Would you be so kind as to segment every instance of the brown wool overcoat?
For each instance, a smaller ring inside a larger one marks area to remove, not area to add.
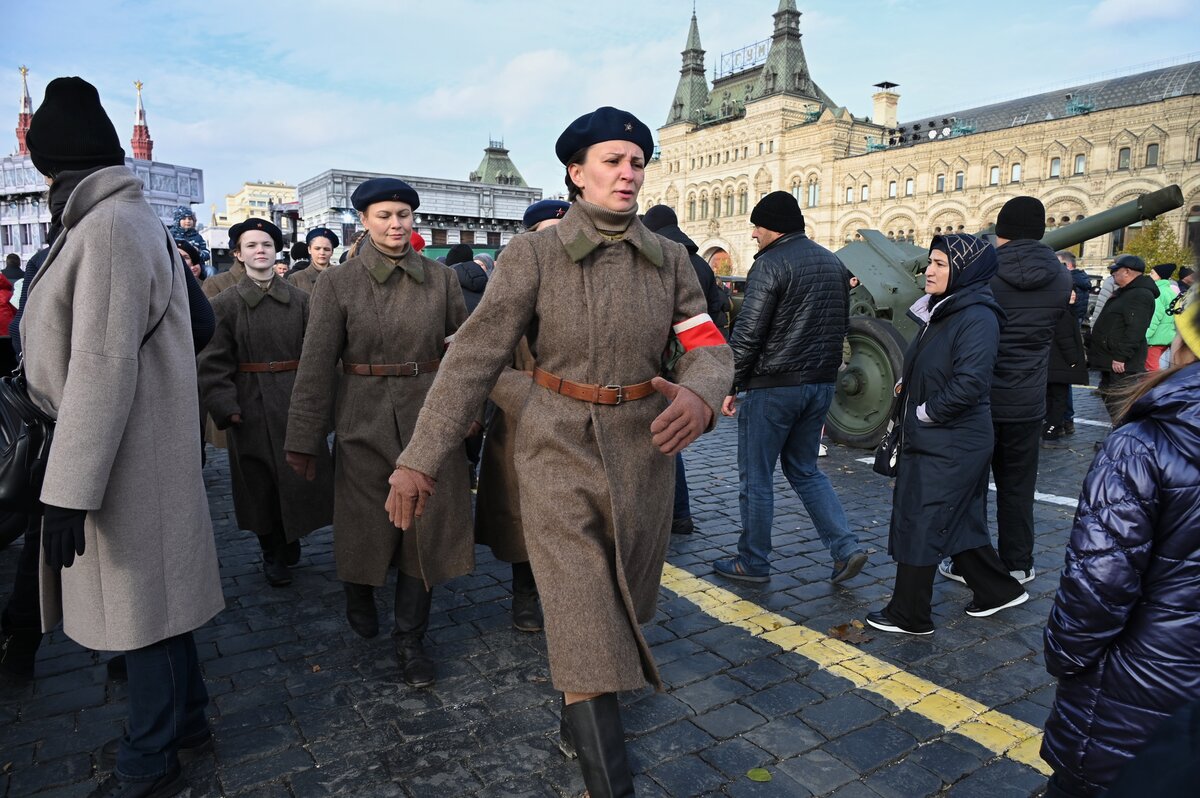
[[[527,562],[529,557],[521,521],[518,476],[514,463],[515,448],[514,442],[521,411],[528,391],[529,379],[520,372],[532,371],[536,364],[526,339],[522,338],[513,354],[511,368],[502,372],[490,397],[496,406],[487,425],[485,440],[479,466],[479,477],[475,508],[475,539],[478,544],[489,546],[497,558],[509,563]]]
[[[334,541],[338,575],[342,581],[382,586],[390,563],[431,586],[469,572],[474,567],[467,463],[460,434],[458,451],[437,474],[437,491],[419,524],[403,535],[390,521],[385,508],[394,461],[411,438],[418,412],[436,373],[431,372],[412,377],[361,376],[337,373],[339,360],[349,364],[394,364],[431,361],[443,357],[446,341],[466,318],[466,309],[455,273],[410,249],[398,265],[368,244],[360,255],[322,273],[311,296],[309,323],[291,402],[285,449],[315,455],[325,446],[331,416],[336,431]]]
[[[247,277],[212,300],[216,321],[214,337],[199,356],[199,381],[205,408],[218,425],[227,430],[234,506],[239,527],[261,536],[271,535],[280,521],[288,542],[331,523],[333,503],[333,466],[327,446],[318,450],[316,459],[317,473],[313,482],[302,479],[285,463],[284,448],[288,412],[296,371],[238,372],[238,364],[300,360],[308,314],[308,295],[277,277],[266,294]],[[240,425],[230,428],[227,421],[234,413],[242,415]]]
[[[652,444],[649,426],[668,403],[660,394],[614,406],[595,405],[559,395],[528,381],[516,437],[514,466],[520,475],[520,507],[526,542],[544,608],[552,681],[559,692],[615,692],[662,684],[639,625],[653,618],[672,516],[675,464]],[[705,300],[684,247],[653,235],[635,218],[616,239],[600,234],[592,220],[604,212],[577,200],[558,226],[515,237],[507,247],[481,303],[460,331],[421,411],[416,433],[398,462],[430,475],[456,450],[478,404],[488,393],[525,333],[539,367],[564,378],[588,384],[636,384],[660,374],[673,325],[706,312]],[[732,381],[733,361],[728,345],[692,349],[676,365],[677,379],[703,399],[716,417]]]
[[[234,285],[245,277],[245,269],[241,262],[235,259],[233,264],[229,270],[219,273],[208,278],[201,283],[202,290],[206,297],[211,301],[226,289]],[[217,448],[224,449],[228,448],[226,432],[218,428],[212,419],[205,414],[204,431],[204,437],[205,441]]]
[[[337,265],[338,264],[332,263],[325,269],[319,270],[310,264],[309,266],[297,272],[287,275],[287,281],[307,294],[311,294],[315,285],[317,279],[324,271]]]
[[[85,552],[61,572],[46,567],[43,555],[40,576],[43,630],[51,631],[61,618],[66,635],[88,649],[133,650],[198,628],[224,607],[209,510],[201,472],[195,356],[184,268],[163,226],[144,197],[142,183],[123,165],[97,171],[79,183],[63,209],[63,230],[30,287],[21,327],[30,396],[57,421],[41,495],[44,504],[85,510]]]

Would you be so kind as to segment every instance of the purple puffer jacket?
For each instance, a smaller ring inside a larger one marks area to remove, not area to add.
[[[1045,632],[1045,658],[1049,672],[1060,679],[1055,702],[1047,723],[1041,752],[1064,788],[1085,796],[1100,794],[1167,716],[1186,703],[1200,699],[1200,364],[1191,364],[1139,399],[1130,414],[1130,421],[1112,433],[1097,456],[1085,480],[1067,552],[1065,568]]]

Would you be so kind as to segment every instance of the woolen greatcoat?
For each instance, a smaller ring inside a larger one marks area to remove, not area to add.
[[[544,608],[551,672],[555,689],[567,692],[613,692],[660,684],[654,660],[638,625],[653,618],[670,530],[674,488],[674,459],[663,455],[651,441],[650,424],[669,404],[660,394],[615,405],[590,404],[555,393],[526,379],[525,398],[516,437],[514,465],[521,477],[520,510],[531,563]],[[705,301],[684,247],[651,234],[632,213],[618,215],[578,199],[557,226],[515,237],[506,248],[482,301],[459,333],[421,411],[416,433],[398,463],[426,474],[446,471],[441,464],[457,450],[477,407],[511,359],[515,345],[525,333],[539,367],[565,379],[588,384],[636,385],[661,373],[673,325],[707,317]],[[716,416],[732,381],[732,354],[724,343],[692,348],[676,364],[677,381],[696,392]],[[623,232],[603,235],[596,228]]]
[[[62,214],[64,229],[33,282],[21,326],[31,398],[57,421],[41,496],[46,505],[85,510],[85,552],[61,572],[41,566],[42,622],[48,632],[62,619],[65,633],[84,647],[103,650],[133,650],[200,627],[224,607],[210,516],[201,473],[195,356],[183,265],[161,222],[144,198],[141,182],[125,166],[112,166],[86,177],[72,193]],[[144,346],[141,339],[162,319]]]
[[[991,544],[986,521],[987,479],[994,439],[989,400],[1000,322],[1003,314],[986,284],[977,284],[947,297],[929,313],[929,296],[920,298],[909,313],[925,324],[920,335],[910,344],[905,359],[902,441],[897,467],[888,550],[897,562],[915,566],[935,565],[944,557]],[[919,420],[918,409],[922,405],[931,422]]]
[[[236,284],[245,277],[245,270],[243,264],[235,259],[230,269],[212,276],[202,282],[201,287],[206,297],[211,301],[226,289]],[[204,437],[205,441],[217,448],[226,449],[228,445],[225,431],[218,428],[214,421],[206,415],[204,430]]]
[[[310,482],[297,475],[285,462],[284,449],[289,404],[297,372],[238,372],[238,364],[300,360],[308,314],[308,295],[280,278],[273,279],[266,293],[248,277],[212,301],[217,321],[215,336],[199,357],[199,380],[205,407],[218,426],[227,430],[234,509],[239,527],[267,537],[281,527],[288,542],[331,523],[333,504],[333,465],[327,446],[316,453],[316,478]],[[230,428],[229,417],[240,413],[242,423]]]
[[[311,294],[315,285],[317,278],[326,270],[338,264],[332,263],[324,269],[319,270],[313,267],[310,262],[310,265],[303,269],[287,275],[286,279],[287,281],[307,294]]]
[[[489,546],[497,558],[509,563],[528,562],[529,558],[521,518],[518,473],[514,464],[515,448],[514,444],[524,400],[529,388],[529,378],[521,372],[534,370],[536,364],[526,339],[522,338],[513,354],[510,368],[502,372],[490,397],[496,406],[486,427],[486,435],[480,461],[478,486],[475,505],[475,543]]]
[[[1081,795],[1099,795],[1171,714],[1200,693],[1200,500],[1200,365],[1191,363],[1135,401],[1125,423],[1106,438],[1083,483],[1059,586],[1044,634],[1044,654],[1048,671],[1059,679],[1054,705],[1046,723],[1041,753],[1066,788]],[[1156,797],[1163,794],[1148,788],[1139,794]]]
[[[286,450],[315,455],[325,448],[331,416],[336,434],[334,526],[334,545],[339,579],[347,582],[383,586],[390,563],[431,586],[469,572],[474,567],[467,463],[460,435],[458,451],[435,476],[439,482],[422,518],[405,534],[392,524],[385,508],[394,461],[411,440],[418,412],[437,372],[427,372],[414,377],[340,375],[338,361],[349,364],[398,364],[441,359],[448,340],[467,316],[457,276],[449,269],[409,249],[398,263],[367,243],[358,256],[324,273],[310,298],[309,323],[289,411]]]

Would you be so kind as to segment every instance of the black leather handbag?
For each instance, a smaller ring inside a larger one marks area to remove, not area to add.
[[[899,412],[894,412],[890,418],[883,438],[876,449],[874,457],[873,471],[887,477],[895,477],[898,472],[898,460],[901,444],[902,419]],[[898,409],[902,406],[902,401],[897,397],[896,405]]]
[[[29,396],[22,363],[12,374],[0,380],[0,510],[23,513],[33,511],[38,503],[53,435],[55,422],[35,405]]]

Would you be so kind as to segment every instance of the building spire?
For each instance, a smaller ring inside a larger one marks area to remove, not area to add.
[[[145,111],[142,101],[141,91],[144,84],[139,80],[135,80],[134,85],[137,92],[137,97],[135,115],[135,122],[131,142],[133,158],[139,160],[153,160],[153,142],[150,136],[147,124]]]
[[[801,14],[797,9],[794,0],[780,0],[774,19],[774,30],[769,54],[763,66],[753,94],[757,98],[783,93],[819,100],[829,106],[832,102],[819,88],[811,78],[801,42],[800,23]]]
[[[688,36],[682,56],[681,75],[669,113],[666,125],[670,125],[691,120],[696,112],[704,108],[709,102],[709,90],[704,65],[705,52],[701,45],[696,14],[693,10]]]
[[[17,155],[28,155],[28,148],[26,142],[26,136],[32,119],[32,103],[27,84],[28,68],[23,65],[19,68],[22,78],[22,93],[18,117],[18,125],[15,132],[18,144]]]

